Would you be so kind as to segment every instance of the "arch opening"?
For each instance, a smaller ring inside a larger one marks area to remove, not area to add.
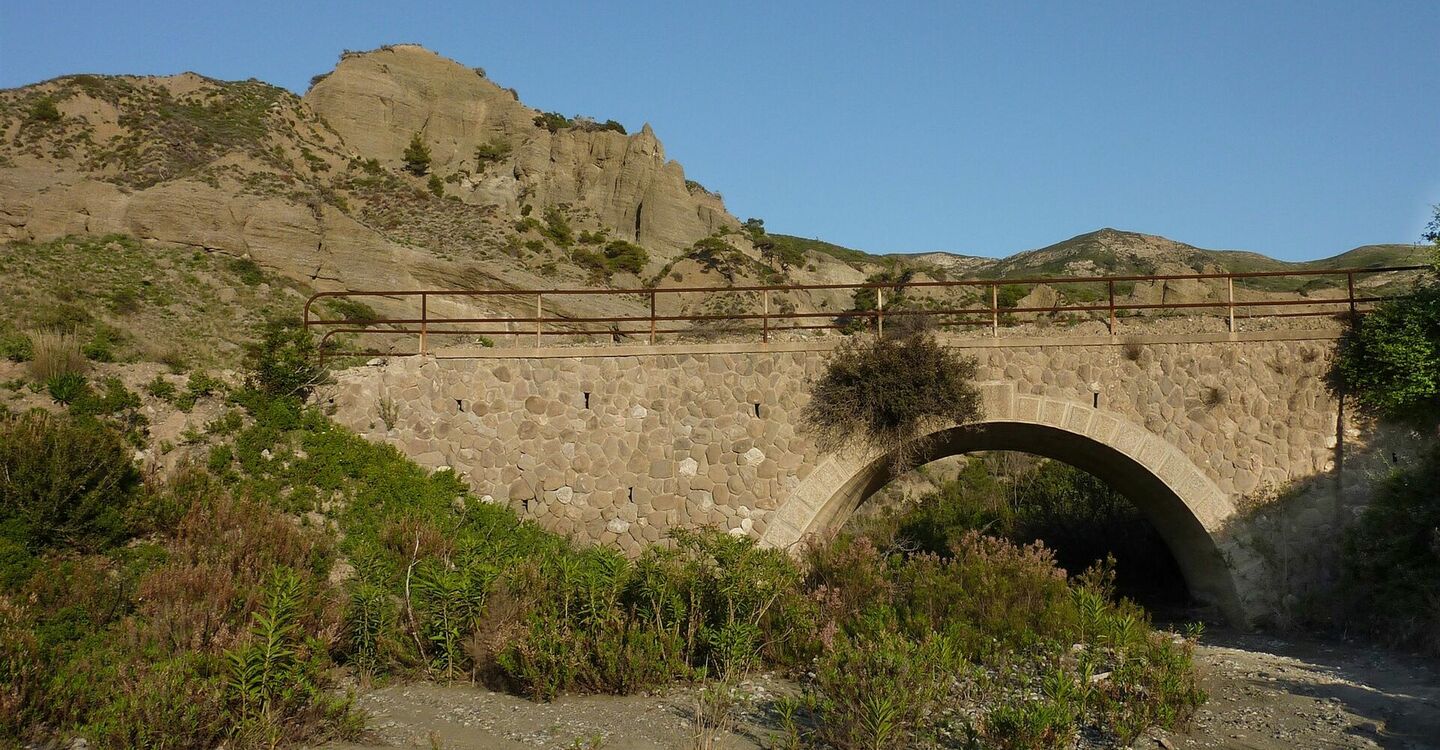
[[[987,451],[940,459],[903,474],[865,500],[841,529],[848,534],[868,536],[884,548],[943,554],[965,533],[975,531],[1021,545],[1042,542],[1062,569],[1075,576],[1110,557],[1116,594],[1138,603],[1162,620],[1181,620],[1192,616],[1193,600],[1180,567],[1163,538],[1134,502],[1094,475],[1063,462],[1021,451]]]
[[[1016,420],[994,420],[944,429],[936,432],[920,464],[951,456],[990,451],[1013,451],[1027,453],[1061,462],[1092,475],[1131,501],[1164,541],[1179,568],[1191,596],[1198,603],[1215,607],[1229,621],[1243,625],[1247,620],[1230,570],[1207,525],[1224,513],[1204,506],[1191,487],[1168,484],[1155,460],[1148,465],[1122,451],[1081,432],[1047,424]],[[798,537],[830,534],[842,527],[860,505],[895,478],[886,455],[859,460],[839,461],[814,488],[800,488],[799,495],[821,493],[794,526]]]

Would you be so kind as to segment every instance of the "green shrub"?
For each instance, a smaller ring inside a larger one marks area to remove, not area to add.
[[[181,410],[187,412],[191,410],[200,399],[219,394],[227,389],[223,382],[203,371],[195,371],[188,377],[185,389],[172,400],[175,406]]]
[[[500,161],[507,157],[511,151],[511,145],[506,141],[495,139],[475,147],[474,157],[478,167],[482,168],[488,164]]]
[[[120,331],[107,325],[97,325],[92,335],[82,348],[82,352],[86,358],[96,362],[115,362],[115,347],[124,341],[124,334]]]
[[[304,603],[312,597],[303,578],[291,569],[281,567],[273,570],[265,580],[263,605],[254,613],[248,642],[226,653],[228,666],[225,690],[231,717],[236,720],[230,731],[245,744],[273,747],[284,741],[302,739],[305,735],[295,732],[289,720],[308,711],[318,710],[339,717],[348,712],[348,702],[335,700],[325,693],[322,672],[327,663],[319,640],[306,637],[302,621]]]
[[[177,391],[176,386],[161,375],[157,375],[153,380],[146,384],[145,391],[152,397],[167,401],[170,401],[175,398]]]
[[[1372,502],[1345,538],[1341,590],[1346,600],[1348,621],[1385,642],[1417,648],[1432,655],[1440,655],[1440,497],[1435,488],[1440,485],[1440,449],[1432,449],[1416,467],[1396,473],[1383,483]]]
[[[0,356],[12,362],[20,363],[32,360],[34,352],[30,337],[20,332],[7,331],[0,334]]]
[[[326,307],[342,319],[353,321],[364,321],[380,319],[381,315],[372,307],[364,302],[344,297],[332,297],[325,300]]]
[[[77,416],[100,419],[114,427],[138,446],[143,446],[148,433],[149,420],[140,410],[142,405],[139,396],[125,387],[119,378],[111,376],[101,379],[99,390],[84,388],[70,403],[71,413]]]
[[[1029,288],[1023,285],[1006,284],[999,287],[995,299],[999,309],[1016,308],[1021,300],[1029,294]]]
[[[423,140],[420,133],[416,131],[413,135],[402,156],[406,170],[417,176],[422,176],[429,172],[431,161],[431,154],[430,150]]]
[[[617,239],[609,242],[604,248],[605,266],[612,271],[623,271],[638,275],[642,273],[649,259],[647,251],[642,247],[624,240]]]
[[[573,231],[563,211],[559,207],[551,206],[544,209],[544,225],[541,229],[541,233],[556,243],[559,247],[567,248],[574,244],[574,236]]]
[[[1177,727],[1188,720],[1206,696],[1198,687],[1191,643],[1151,631],[1145,611],[1128,602],[1114,603],[1110,572],[1098,567],[1070,583],[1043,546],[1018,546],[971,532],[953,544],[949,555],[882,553],[869,540],[842,535],[829,545],[810,550],[807,588],[820,606],[819,634],[834,633],[832,646],[824,646],[813,677],[803,685],[805,702],[815,710],[819,734],[835,746],[909,747],[940,734],[964,738],[985,747],[1068,747],[1082,726],[1124,747],[1149,726]],[[959,702],[985,709],[978,721],[927,708]],[[1104,672],[1112,674],[1099,688],[1092,678]],[[928,670],[944,664],[938,676]]]
[[[735,247],[718,236],[712,236],[696,241],[685,256],[696,261],[708,271],[716,272],[723,276],[728,283],[733,283],[735,276],[750,266],[750,259]]]
[[[264,272],[256,262],[249,258],[242,258],[230,259],[228,266],[231,272],[235,273],[240,281],[247,286],[257,286],[265,281]]]
[[[1346,390],[1356,396],[1362,406],[1389,417],[1413,417],[1418,414],[1432,415],[1440,405],[1440,283],[1433,282],[1419,288],[1410,296],[1378,303],[1374,310],[1356,319],[1342,342],[1336,364],[1336,374]]]
[[[59,110],[53,96],[39,96],[31,105],[28,115],[31,122],[46,123],[59,122],[62,118],[62,114]]]
[[[277,320],[268,323],[262,328],[259,341],[246,347],[246,365],[250,373],[247,379],[247,386],[271,397],[304,397],[323,380],[326,371],[318,364],[318,351],[309,330],[295,321]]]
[[[427,183],[427,188],[430,193],[437,198],[441,198],[445,197],[445,192],[444,181],[440,178],[438,174],[431,174],[430,178]]]
[[[812,385],[811,398],[801,414],[802,424],[814,434],[821,450],[834,451],[853,445],[888,456],[894,468],[908,467],[929,446],[928,430],[973,421],[980,416],[980,393],[971,383],[977,366],[973,359],[961,358],[944,347],[929,332],[908,335],[846,340],[832,353],[820,378]]]
[[[88,380],[83,375],[73,372],[65,372],[51,377],[45,381],[45,390],[55,402],[67,406],[76,402],[87,394],[89,390]]]
[[[962,657],[946,639],[933,633],[915,641],[892,631],[883,631],[859,640],[843,635],[815,666],[815,678],[807,687],[812,698],[819,739],[836,748],[900,749],[914,747],[917,739],[927,734],[926,719],[947,695],[947,684],[955,672],[965,668]]]
[[[93,421],[53,416],[34,412],[0,420],[0,521],[7,533],[33,551],[64,543],[81,549],[96,548],[118,541],[125,533],[125,512],[139,484],[139,474],[132,462],[132,452],[114,431]]]
[[[574,121],[567,117],[557,112],[544,112],[536,115],[533,119],[533,125],[544,128],[550,132],[555,133],[562,129],[566,129],[574,126]]]

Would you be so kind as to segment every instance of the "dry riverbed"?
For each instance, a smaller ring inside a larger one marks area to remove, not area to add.
[[[1136,748],[1241,748],[1261,750],[1307,750],[1311,748],[1367,748],[1440,750],[1440,665],[1406,655],[1350,644],[1212,631],[1198,651],[1209,700],[1188,732],[1152,734],[1136,742]],[[383,688],[362,694],[358,702],[370,715],[371,734],[363,743],[331,745],[328,750],[366,750],[389,747],[436,747],[454,750],[566,749],[651,750],[693,747],[694,688],[676,689],[657,696],[577,696],[544,705],[466,685],[413,684]],[[719,749],[744,750],[767,747],[775,723],[766,708],[776,694],[795,690],[793,684],[762,676],[744,685],[748,698],[742,722],[718,743]]]

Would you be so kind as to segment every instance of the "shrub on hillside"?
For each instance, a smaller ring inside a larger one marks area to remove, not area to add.
[[[85,396],[89,389],[88,381],[84,376],[76,372],[63,372],[47,379],[44,384],[46,391],[53,401],[59,404],[68,406]]]
[[[402,156],[406,170],[417,176],[423,176],[429,171],[431,163],[431,154],[430,150],[423,140],[420,133],[416,132],[407,146]]]
[[[306,397],[324,378],[326,370],[318,364],[318,351],[310,331],[296,321],[272,320],[263,326],[258,341],[249,345],[246,352],[246,365],[250,373],[247,378],[247,386],[271,397]]]
[[[613,271],[623,271],[638,275],[642,273],[649,259],[647,251],[643,247],[627,241],[617,239],[609,242],[604,249],[604,255],[607,267]]]
[[[976,371],[976,361],[958,356],[941,345],[931,333],[922,332],[905,335],[846,340],[833,352],[820,379],[811,385],[811,399],[802,412],[802,423],[814,434],[821,450],[834,451],[853,445],[890,458],[892,469],[908,468],[929,446],[929,431],[940,427],[969,422],[981,416],[980,393],[971,383]]]
[[[512,146],[507,142],[498,139],[489,141],[475,148],[474,157],[478,168],[482,169],[489,164],[503,160],[510,154]]]
[[[19,363],[29,361],[34,355],[33,347],[30,337],[22,332],[6,331],[0,334],[0,356],[12,362]]]
[[[60,121],[63,117],[56,104],[55,98],[47,95],[37,98],[32,104],[28,113],[29,118],[32,122],[45,123],[52,123]]]
[[[709,236],[696,241],[685,255],[697,262],[708,271],[719,273],[729,283],[733,283],[736,276],[750,266],[750,259],[739,250],[719,236]]]
[[[125,534],[125,513],[141,480],[132,460],[132,452],[115,432],[93,421],[34,412],[0,419],[0,523],[4,533],[34,550],[62,544],[85,549],[113,542]]]

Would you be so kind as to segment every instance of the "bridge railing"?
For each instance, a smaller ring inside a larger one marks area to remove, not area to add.
[[[433,337],[511,337],[518,342],[531,335],[536,346],[555,336],[602,336],[658,342],[659,338],[743,333],[767,342],[779,334],[867,330],[883,334],[885,324],[921,318],[939,327],[989,328],[990,335],[1044,315],[1103,320],[1108,333],[1117,334],[1123,318],[1186,315],[1222,316],[1229,331],[1237,330],[1236,315],[1281,318],[1358,314],[1380,301],[1398,296],[1430,266],[1409,265],[1346,269],[1001,279],[926,280],[777,286],[671,287],[632,289],[590,289],[494,290],[462,289],[328,291],[312,295],[304,306],[304,324],[323,332],[320,349],[334,355],[427,354]],[[638,314],[563,315],[547,311],[547,300],[615,298],[649,311]],[[1134,299],[1135,284],[1199,282],[1218,298],[1198,301],[1164,301]],[[342,335],[418,338],[418,351],[332,351],[331,338]],[[1077,290],[1078,304],[1020,306],[1014,294],[1042,285]],[[854,303],[850,309],[798,309],[794,299],[848,294]],[[363,300],[410,301],[413,313],[399,317],[380,316]],[[694,313],[669,300],[709,301],[740,300],[732,309]],[[510,309],[514,314],[441,314],[434,308],[443,300],[452,310],[481,302],[491,309]],[[1356,280],[1387,274],[1383,283],[1366,288]],[[322,316],[316,304],[323,302],[334,317]],[[1311,291],[1335,296],[1310,296]]]

